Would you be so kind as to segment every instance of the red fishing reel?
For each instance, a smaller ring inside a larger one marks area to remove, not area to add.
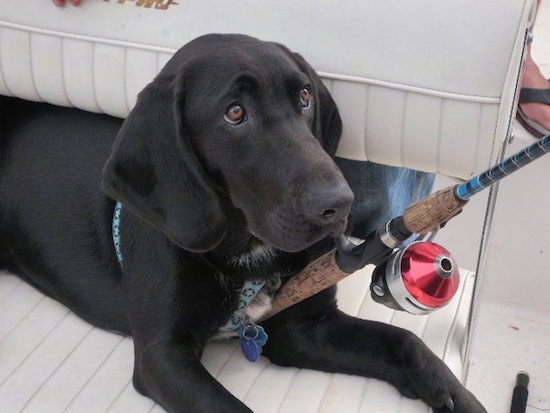
[[[437,243],[426,241],[417,241],[401,249],[394,251],[388,260],[376,267],[373,273],[371,287],[371,295],[374,300],[396,310],[403,310],[416,315],[425,314],[442,307],[449,303],[458,289],[460,281],[460,276],[457,264],[449,251]]]

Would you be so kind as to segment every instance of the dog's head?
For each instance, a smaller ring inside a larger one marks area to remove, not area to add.
[[[173,242],[185,249],[201,252],[214,248],[224,237],[227,226],[224,203],[228,200],[243,213],[250,232],[269,245],[288,251],[298,251],[329,235],[337,235],[345,229],[353,194],[332,159],[341,133],[341,122],[335,104],[313,69],[300,57],[279,44],[266,42],[242,35],[207,35],[192,41],[179,50],[158,75],[140,94],[136,106],[123,124],[104,170],[103,185],[107,194],[123,203],[137,215],[160,228]]]

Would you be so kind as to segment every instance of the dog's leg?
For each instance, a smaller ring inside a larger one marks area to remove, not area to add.
[[[217,381],[210,375],[200,362],[200,355],[195,347],[173,341],[156,341],[145,345],[135,344],[134,387],[141,393],[153,399],[170,412],[193,413],[251,413],[251,410],[231,394]]]
[[[269,335],[269,341],[263,353],[273,362],[282,365],[358,375],[377,378],[391,383],[404,395],[411,398],[420,398],[433,408],[436,413],[482,413],[486,411],[473,395],[465,389],[445,364],[415,335],[405,330],[382,323],[357,319],[334,309],[318,317],[309,312],[304,312],[299,308],[292,308],[263,323]]]
[[[123,262],[123,278],[121,282],[124,293],[124,302],[134,344],[134,387],[141,393],[151,398],[170,413],[252,413],[249,409],[221,385],[205,368],[201,363],[202,352],[208,340],[217,330],[222,319],[230,314],[231,299],[223,300],[228,294],[227,286],[222,286],[214,270],[204,265],[202,259],[190,258],[165,239],[162,234],[151,227],[134,222],[134,217],[127,212],[122,223],[122,257],[130,257]],[[160,246],[152,252],[148,251],[151,245]],[[131,242],[136,239],[143,242]]]

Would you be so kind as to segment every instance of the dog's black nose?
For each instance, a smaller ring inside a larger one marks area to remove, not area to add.
[[[343,183],[336,185],[322,188],[309,196],[309,212],[312,220],[321,225],[331,224],[344,220],[349,214],[354,197],[352,192],[347,183]]]

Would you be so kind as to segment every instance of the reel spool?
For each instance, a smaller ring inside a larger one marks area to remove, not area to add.
[[[406,311],[412,314],[419,315],[425,314],[442,307],[449,303],[458,289],[460,281],[460,276],[457,264],[449,251],[437,243],[426,241],[418,241],[412,243],[404,248],[395,251],[386,262],[376,267],[373,273],[371,287],[371,296],[375,301],[393,309]]]

